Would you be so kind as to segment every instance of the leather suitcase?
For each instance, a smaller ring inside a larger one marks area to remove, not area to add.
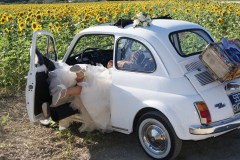
[[[215,79],[220,81],[221,82],[229,81],[237,78],[240,77],[240,63],[239,63],[233,59],[233,58],[224,48],[222,43],[212,43],[208,45],[205,50],[201,53],[200,58],[203,62],[204,64],[207,68],[212,74]],[[238,47],[240,47],[240,41],[237,39],[235,39],[230,41],[234,42]]]

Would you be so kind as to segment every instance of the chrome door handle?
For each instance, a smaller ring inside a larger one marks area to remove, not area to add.
[[[233,91],[238,90],[240,89],[240,85],[238,83],[234,82],[230,82],[225,85],[225,90]]]

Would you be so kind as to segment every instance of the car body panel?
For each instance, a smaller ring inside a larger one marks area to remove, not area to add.
[[[42,86],[37,86],[40,84],[37,84],[38,78],[37,80],[38,74],[42,74],[46,75],[48,71],[45,65],[41,65],[41,66],[37,64],[38,59],[36,53],[38,36],[41,35],[45,35],[51,37],[54,42],[53,42],[55,46],[55,41],[52,34],[45,31],[36,31],[33,33],[32,42],[32,43],[30,51],[30,65],[28,74],[27,79],[27,83],[25,91],[26,91],[26,104],[29,117],[30,121],[34,122],[38,122],[39,120],[43,119],[40,103],[38,107],[35,106],[38,104],[38,101],[44,101],[48,98],[42,94],[49,94],[48,91],[44,91],[40,92]],[[46,80],[42,81],[43,85],[45,86],[47,85],[45,81]],[[40,97],[39,98],[39,93],[42,96]],[[47,43],[46,46],[48,45]]]
[[[115,46],[113,52],[113,60],[116,61],[116,45],[119,38],[126,37],[134,39],[144,44],[150,51],[155,60],[157,66],[155,71],[150,73],[144,73],[120,70],[116,68],[117,61],[115,62],[112,71],[112,84],[110,97],[111,107],[111,122],[113,130],[128,134],[132,132],[134,127],[134,121],[138,112],[145,108],[151,108],[163,113],[170,122],[179,138],[185,140],[198,140],[222,134],[226,132],[207,135],[194,135],[189,132],[190,126],[201,126],[200,118],[196,109],[193,103],[200,101],[205,101],[210,111],[213,121],[220,121],[232,117],[233,113],[230,101],[227,95],[230,94],[225,91],[224,84],[220,84],[217,80],[209,81],[204,85],[199,85],[199,79],[196,79],[196,75],[205,71],[205,67],[199,59],[199,55],[195,55],[187,57],[180,56],[170,41],[169,37],[170,33],[178,31],[197,29],[206,32],[209,36],[208,41],[214,41],[213,37],[209,34],[207,30],[197,24],[183,21],[171,20],[153,20],[150,26],[145,28],[134,28],[132,24],[123,28],[111,25],[104,25],[92,27],[85,29],[76,35],[69,46],[62,62],[66,62],[79,38],[85,35],[100,34],[113,35],[115,38]],[[30,73],[37,73],[34,68],[29,74],[29,83],[34,83],[34,77],[30,76]],[[223,103],[227,106],[219,109],[214,106],[219,103]],[[27,99],[33,98],[32,93],[27,91]],[[33,107],[30,102],[28,108]],[[34,121],[34,116],[29,118]],[[30,65],[33,69],[35,65]],[[29,108],[28,112],[33,112]],[[32,52],[35,52],[32,46]],[[33,61],[33,56],[30,60]]]

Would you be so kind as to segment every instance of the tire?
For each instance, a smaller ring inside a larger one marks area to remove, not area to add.
[[[144,151],[151,157],[155,159],[161,160],[165,160],[174,159],[180,152],[182,145],[182,140],[178,138],[172,126],[166,117],[161,113],[156,111],[152,111],[145,114],[141,116],[138,122],[137,127],[138,140]],[[158,140],[156,139],[159,138]]]

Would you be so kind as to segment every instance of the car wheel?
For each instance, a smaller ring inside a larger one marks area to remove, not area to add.
[[[141,145],[145,152],[151,157],[155,159],[163,160],[172,159],[176,157],[179,153],[181,149],[182,144],[182,140],[178,138],[172,126],[168,120],[162,113],[154,111],[155,112],[149,112],[140,117],[137,127],[138,138]]]

